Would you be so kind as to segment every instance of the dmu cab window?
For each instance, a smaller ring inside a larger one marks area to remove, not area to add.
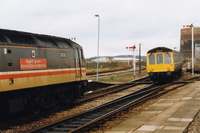
[[[157,64],[163,64],[163,55],[161,54],[157,54]]]
[[[156,55],[152,54],[150,55],[149,56],[149,64],[151,65],[155,64],[155,56]]]
[[[164,53],[165,64],[171,64],[171,58],[170,54],[166,53],[165,55]]]

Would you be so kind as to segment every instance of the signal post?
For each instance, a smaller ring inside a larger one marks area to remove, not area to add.
[[[136,74],[136,71],[135,73],[136,69],[135,60],[135,56],[134,52],[136,48],[135,44],[133,47],[127,47],[125,48],[130,50],[128,51],[133,51],[133,69],[134,73],[133,75],[135,78]]]

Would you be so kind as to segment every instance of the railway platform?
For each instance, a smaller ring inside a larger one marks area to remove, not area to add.
[[[198,112],[200,109],[200,81],[197,81],[197,82],[189,84],[184,87],[183,87],[176,93],[170,96],[160,100],[149,107],[149,108],[142,112],[135,115],[123,122],[117,126],[104,133],[182,133],[193,120],[195,116]]]

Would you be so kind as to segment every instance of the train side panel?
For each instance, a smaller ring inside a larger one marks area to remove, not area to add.
[[[8,91],[20,89],[46,85],[64,83],[77,81],[81,80],[86,79],[86,72],[85,68],[76,68],[75,61],[76,60],[74,54],[73,50],[58,50],[44,49],[28,48],[8,47],[6,48],[2,46],[0,47],[1,55],[3,55],[3,59],[1,59],[1,75],[0,79],[2,84],[0,90],[1,91]],[[5,54],[1,51],[4,51],[4,48],[12,52],[10,53]],[[31,58],[32,51],[35,51],[35,59]],[[67,56],[61,54],[65,53]],[[77,76],[77,75],[81,75],[82,76]]]

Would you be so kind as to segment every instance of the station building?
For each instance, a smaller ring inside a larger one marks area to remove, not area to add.
[[[192,28],[183,28],[182,30],[181,28],[180,35],[180,52],[181,52],[183,57],[186,59],[191,59],[192,55]],[[194,35],[194,50],[195,52],[196,50],[196,55],[194,51],[195,56],[195,57],[200,56],[200,55],[199,53],[198,55],[196,49],[197,51],[198,47],[200,47],[200,27],[193,27]]]

